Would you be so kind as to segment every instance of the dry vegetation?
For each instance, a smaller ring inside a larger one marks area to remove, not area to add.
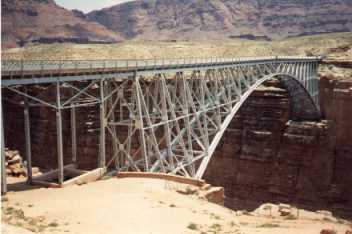
[[[352,59],[352,33],[335,33],[333,34],[325,34],[293,38],[271,42],[263,41],[239,40],[241,39],[231,40],[177,41],[154,42],[156,41],[129,41],[121,43],[108,45],[88,44],[84,45],[72,44],[64,44],[34,45],[23,48],[10,49],[2,52],[2,59],[49,59],[53,60],[70,59],[76,60],[81,59],[140,59],[194,57],[229,57],[252,56],[291,55],[327,55],[332,58]]]

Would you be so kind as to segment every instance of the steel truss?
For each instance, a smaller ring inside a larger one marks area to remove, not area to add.
[[[317,72],[320,58],[281,58],[275,57],[244,60],[224,59],[219,62],[172,64],[164,65],[160,62],[156,62],[153,69],[147,66],[130,68],[122,72],[112,69],[99,75],[90,73],[65,75],[56,77],[35,75],[29,78],[16,79],[12,77],[3,81],[2,87],[24,98],[16,103],[24,107],[27,162],[31,163],[31,149],[29,108],[40,105],[56,110],[58,165],[59,184],[63,182],[64,178],[62,131],[62,110],[70,109],[71,114],[72,162],[76,162],[77,158],[75,109],[98,105],[100,109],[100,125],[99,167],[113,168],[119,171],[144,171],[169,173],[182,175],[187,177],[202,178],[213,153],[231,120],[250,94],[267,79],[276,78],[286,81],[287,87],[293,98],[304,95],[310,105],[305,106],[315,118],[319,116],[319,98]],[[45,95],[28,93],[27,88],[33,85],[48,85],[55,86],[55,98]],[[106,155],[106,146],[112,148],[113,155]],[[29,166],[29,181],[33,178]],[[107,146],[107,137],[113,145]]]

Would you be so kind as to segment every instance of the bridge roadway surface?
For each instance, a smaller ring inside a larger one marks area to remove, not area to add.
[[[287,56],[273,56],[271,57],[258,57],[236,58],[200,58],[164,59],[154,60],[156,59],[134,60],[3,60],[1,66],[2,86],[34,84],[60,82],[117,78],[132,78],[138,75],[144,75],[169,72],[181,72],[215,68],[241,66],[259,64],[301,62],[311,62],[321,60],[321,57]]]

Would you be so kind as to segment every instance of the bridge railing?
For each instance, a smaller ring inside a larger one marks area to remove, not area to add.
[[[41,73],[50,71],[54,71],[58,72],[63,71],[69,71],[73,72],[83,70],[87,70],[91,71],[96,70],[125,70],[138,69],[173,66],[178,67],[196,65],[203,65],[205,64],[214,65],[226,63],[241,63],[268,60],[266,61],[279,60],[295,61],[302,60],[317,60],[321,58],[315,57],[294,56],[296,57],[288,56],[272,56],[268,57],[257,57],[235,58],[185,58],[163,59],[151,59],[129,60],[2,60],[1,67],[2,75],[18,74],[17,75],[32,71],[37,73]]]

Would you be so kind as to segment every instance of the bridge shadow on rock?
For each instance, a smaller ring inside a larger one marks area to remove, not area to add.
[[[204,179],[214,185],[225,187],[225,206],[237,210],[254,210],[264,203],[287,203],[295,206],[314,211],[323,209],[332,210],[334,214],[343,217],[352,217],[352,212],[346,208],[350,201],[346,200],[342,191],[339,187],[332,183],[331,172],[334,168],[334,149],[331,145],[330,127],[326,121],[320,121],[319,111],[315,107],[314,103],[302,86],[293,79],[286,79],[282,76],[277,79],[267,80],[264,84],[256,89],[247,99],[233,119],[220,142],[205,172]]]
[[[290,109],[290,119],[296,121],[320,121],[320,114],[318,109],[316,105],[308,92],[299,81],[292,77],[286,75],[282,75],[277,78],[280,80],[282,86],[287,92],[289,97]]]

